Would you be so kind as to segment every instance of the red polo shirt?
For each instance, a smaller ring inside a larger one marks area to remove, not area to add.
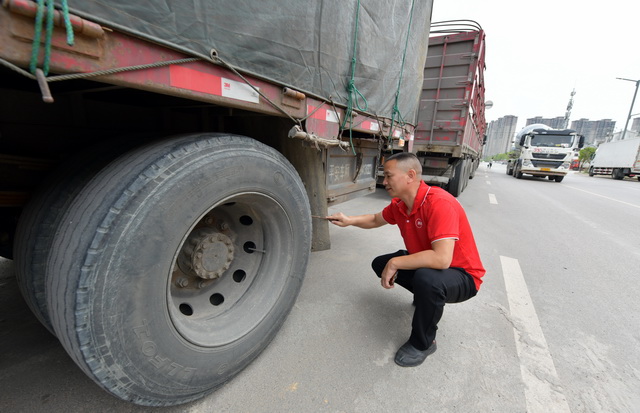
[[[444,239],[456,239],[451,267],[462,268],[474,278],[476,289],[480,289],[481,279],[485,273],[466,214],[458,200],[444,190],[438,187],[432,187],[422,182],[418,190],[411,213],[407,214],[406,205],[398,198],[394,198],[391,202],[382,212],[383,219],[390,224],[398,225],[407,250],[411,254],[432,249],[431,243]]]

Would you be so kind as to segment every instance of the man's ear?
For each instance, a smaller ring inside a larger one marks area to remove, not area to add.
[[[408,177],[413,180],[415,180],[417,176],[417,174],[415,170],[413,169],[409,169],[409,171],[407,173]]]

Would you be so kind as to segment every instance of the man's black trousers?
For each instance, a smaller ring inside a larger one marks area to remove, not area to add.
[[[443,270],[439,270],[427,268],[422,268],[415,270],[399,270],[395,282],[414,294],[415,313],[413,317],[410,341],[413,346],[419,350],[426,350],[435,339],[437,326],[442,316],[445,303],[457,303],[465,301],[475,296],[477,292],[472,276],[462,269],[453,267]],[[397,252],[380,256],[373,260],[372,267],[376,274],[380,277],[388,261],[392,258],[409,254],[405,249]]]

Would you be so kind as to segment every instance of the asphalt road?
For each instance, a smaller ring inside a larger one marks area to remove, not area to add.
[[[505,174],[504,165],[495,165],[488,171],[484,163],[459,199],[467,211],[487,272],[480,293],[469,302],[447,305],[438,334],[438,350],[419,368],[400,368],[392,362],[396,349],[408,339],[413,308],[411,295],[399,287],[389,291],[382,289],[369,264],[374,256],[404,247],[396,227],[388,226],[373,230],[331,227],[332,250],[312,254],[307,276],[298,300],[280,333],[262,355],[229,384],[203,400],[175,408],[147,409],[124,403],[103,392],[74,365],[57,341],[32,316],[19,295],[9,260],[0,263],[0,412],[138,412],[149,411],[182,412],[526,412],[637,412],[640,405],[640,301],[636,299],[640,261],[640,182],[628,179],[621,181],[572,173],[561,183],[528,177],[518,180]],[[331,208],[349,214],[377,212],[389,202],[387,194],[381,189],[375,194]]]

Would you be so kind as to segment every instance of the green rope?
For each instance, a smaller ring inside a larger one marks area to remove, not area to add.
[[[45,17],[45,6],[46,8],[46,23],[45,34],[44,51],[43,74],[48,76],[51,53],[51,45],[53,33],[55,12],[54,5],[54,0],[37,0],[37,9],[34,30],[34,36],[32,46],[32,52],[29,67],[31,73],[34,74],[36,70],[43,27],[43,21]],[[73,28],[70,19],[69,10],[67,0],[62,0],[62,13],[65,25],[67,36],[67,44],[72,45],[74,44]]]
[[[347,90],[348,94],[347,99],[347,106],[342,124],[339,129],[344,130],[348,119],[350,119],[349,132],[351,147],[353,154],[356,155],[355,149],[353,144],[352,123],[352,117],[354,106],[361,111],[368,111],[368,103],[365,97],[357,88],[355,84],[355,74],[357,62],[357,41],[359,26],[360,0],[358,0],[356,7],[356,18],[354,31],[353,52],[351,63],[351,77],[347,85]],[[360,105],[362,101],[363,106]]]
[[[398,120],[398,124],[404,126],[405,122],[401,114],[398,106],[398,102],[400,95],[400,91],[402,80],[405,63],[406,55],[411,27],[414,10],[414,6],[415,0],[412,0],[410,12],[409,21],[403,54],[400,72],[397,89],[396,91],[394,105],[392,109],[392,113],[391,124],[389,132],[388,141],[390,142],[392,141],[393,129],[394,124],[397,114]]]
[[[34,32],[34,36],[32,46],[32,52],[29,69],[32,74],[36,74],[35,73],[37,66],[37,59],[39,52],[40,41],[42,29],[42,25],[44,13],[44,0],[37,0],[37,8],[35,20]]]
[[[71,46],[74,44],[74,38],[73,27],[70,20],[70,16],[68,4],[67,0],[62,0],[62,10],[63,18],[65,23],[65,27],[67,35],[67,44]]]
[[[43,71],[45,76],[47,76],[49,71],[49,67],[51,51],[51,42],[53,33],[54,21],[54,0],[47,0],[47,15],[45,39],[45,53],[43,67]]]

